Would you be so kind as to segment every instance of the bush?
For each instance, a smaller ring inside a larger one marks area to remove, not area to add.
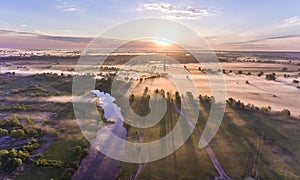
[[[258,74],[259,77],[263,75],[265,73],[262,71],[261,70]]]
[[[29,152],[39,148],[40,145],[39,144],[36,140],[32,140],[32,141],[27,143],[27,145],[24,145],[23,148],[24,150],[29,151]]]
[[[9,172],[13,171],[18,167],[22,166],[24,160],[29,156],[28,152],[24,152],[20,150],[18,151],[14,148],[9,151],[5,150],[1,150],[0,153],[0,172]]]
[[[33,124],[33,121],[28,117],[26,117],[26,123],[29,124]]]
[[[28,129],[27,131],[26,129],[26,134],[30,137],[37,136],[38,134],[37,130],[33,129]]]
[[[264,107],[264,106],[259,109],[263,112],[270,112],[271,111],[271,107],[270,106],[266,107]]]
[[[18,168],[19,167],[22,166],[22,160],[19,158],[14,158],[14,162]]]
[[[16,114],[15,113],[12,117],[11,122],[12,124],[16,125],[20,124],[19,120]]]
[[[8,131],[5,129],[0,128],[0,137],[3,136],[7,136],[8,135]]]
[[[283,109],[281,112],[281,114],[289,116],[291,116],[291,114],[289,110],[287,109]]]
[[[12,130],[10,136],[18,139],[21,139],[25,137],[25,133],[24,130],[20,129],[16,130]]]
[[[56,160],[40,159],[36,161],[36,165],[39,166],[43,166],[54,167],[61,168],[63,165],[62,161]]]
[[[266,77],[267,80],[276,80],[276,74],[274,73],[270,74],[267,74]]]

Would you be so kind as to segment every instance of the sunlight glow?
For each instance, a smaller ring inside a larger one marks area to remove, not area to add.
[[[165,47],[170,45],[172,44],[168,42],[163,40],[154,40],[154,42],[160,46],[161,46]]]

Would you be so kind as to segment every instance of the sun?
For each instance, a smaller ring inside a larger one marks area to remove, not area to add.
[[[172,44],[168,42],[163,40],[156,40],[158,39],[154,40],[155,43],[160,46],[165,47],[169,46]]]

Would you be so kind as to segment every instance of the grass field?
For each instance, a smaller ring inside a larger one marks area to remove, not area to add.
[[[255,177],[259,176],[263,179],[296,179],[300,177],[298,165],[300,161],[299,151],[300,147],[299,143],[300,129],[300,120],[272,112],[262,112],[258,110],[246,110],[228,106],[225,113],[221,126],[213,140],[211,141],[210,145],[226,173],[234,179],[243,179],[247,177]],[[215,176],[218,176],[205,150],[198,147],[198,138],[193,134],[183,146],[178,149],[175,153],[155,162],[148,163],[140,176],[141,179],[203,179]],[[170,131],[177,120],[178,114],[169,107],[165,116],[159,124],[149,130],[139,130],[143,136],[145,141],[150,141],[155,140],[163,136]],[[135,174],[138,168],[138,164],[125,163],[121,163],[121,168],[120,179],[128,179],[130,175]],[[200,104],[200,113],[197,126],[201,133],[205,125],[210,108],[210,104]],[[136,128],[130,127],[127,136],[127,140],[133,141],[135,136]]]

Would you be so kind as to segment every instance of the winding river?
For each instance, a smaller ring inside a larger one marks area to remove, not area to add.
[[[77,171],[73,174],[72,180],[83,180],[87,179],[91,180],[96,179],[94,180],[105,179],[116,179],[117,175],[120,171],[120,163],[119,161],[106,156],[95,148],[92,143],[89,149],[89,153],[87,157],[83,159]],[[119,109],[116,104],[113,103],[114,99],[110,94],[101,92],[97,90],[91,92],[93,92],[98,98],[97,104],[104,109],[104,115],[106,119],[112,120],[116,123],[108,125],[106,127],[116,135],[125,140],[127,132],[123,125],[123,121],[115,114],[120,112],[115,112],[116,109]]]

